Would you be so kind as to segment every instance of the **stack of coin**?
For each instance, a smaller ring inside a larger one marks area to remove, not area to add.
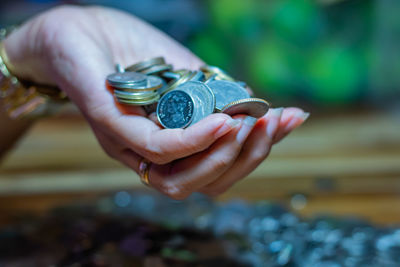
[[[130,105],[137,105],[141,106],[150,105],[157,102],[160,98],[160,95],[158,91],[164,84],[164,82],[160,77],[134,72],[118,72],[107,77],[107,82],[109,86],[113,91],[114,95],[119,103]]]
[[[220,68],[213,66],[204,66],[196,71],[183,69],[179,70],[174,70],[172,65],[166,63],[163,57],[158,57],[131,65],[125,69],[117,64],[117,73],[112,74],[107,77],[107,83],[113,91],[117,101],[123,104],[143,106],[147,112],[156,111],[158,120],[164,128],[186,128],[213,113],[220,112],[232,115],[243,114],[258,118],[266,114],[269,108],[269,103],[262,99],[251,97],[246,83],[236,80]],[[157,104],[156,110],[153,105]]]

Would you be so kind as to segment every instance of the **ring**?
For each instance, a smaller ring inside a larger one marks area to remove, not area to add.
[[[149,174],[150,168],[152,163],[146,159],[144,158],[142,158],[139,163],[139,175],[142,183],[148,186],[150,185],[149,180]]]

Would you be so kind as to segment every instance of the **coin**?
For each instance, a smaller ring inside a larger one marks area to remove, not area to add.
[[[168,71],[163,73],[162,72],[162,77],[170,80],[176,80],[180,78],[181,76],[181,74],[174,72]]]
[[[194,108],[195,108],[193,119],[190,125],[192,125],[209,115],[213,113],[215,108],[215,97],[211,89],[205,84],[201,82],[195,81],[189,81],[182,84],[175,89],[180,90],[185,92],[189,94],[192,98],[195,104]]]
[[[126,71],[125,70],[120,64],[116,64],[115,68],[118,73],[122,73]]]
[[[203,72],[201,71],[194,71],[189,79],[191,81],[203,81],[205,80],[205,76]]]
[[[230,75],[220,68],[215,66],[207,65],[200,67],[200,70],[207,74],[207,78],[212,75],[214,74],[218,75],[216,77],[217,80],[220,79],[224,80],[235,81]]]
[[[135,72],[125,72],[121,73],[117,73],[111,74],[107,76],[107,81],[111,86],[116,87],[125,86],[140,85],[145,84],[147,80],[147,76],[143,74]]]
[[[181,74],[180,78],[169,83],[168,84],[168,85],[158,91],[162,95],[168,92],[173,90],[182,84],[186,82],[193,76],[193,72],[188,70],[187,71]]]
[[[194,117],[194,102],[191,96],[186,92],[179,90],[173,90],[164,95],[160,100],[157,107],[157,115],[158,119],[162,126],[166,128],[186,128],[192,121]]]
[[[246,89],[245,89],[235,82],[224,80],[211,80],[213,81],[207,82],[207,84],[213,92],[215,96],[216,104],[216,110],[221,111],[223,107],[232,102],[242,99],[251,98]]]
[[[154,110],[159,100],[166,101],[162,98],[167,95],[174,99],[182,99],[186,101],[181,105],[189,105],[187,98],[183,97],[181,92],[174,97],[168,94],[175,91],[180,91],[185,93],[190,97],[192,105],[192,110],[190,114],[190,121],[186,115],[170,115],[167,120],[173,121],[171,125],[166,122],[162,123],[163,127],[185,128],[199,121],[213,112],[223,112],[231,115],[238,114],[246,114],[255,117],[261,117],[268,111],[269,103],[261,99],[251,98],[247,85],[243,82],[237,81],[222,69],[218,67],[207,65],[195,71],[184,69],[174,70],[172,65],[166,63],[163,57],[157,57],[151,59],[145,60],[132,65],[125,69],[117,63],[116,68],[117,73],[107,76],[107,85],[113,90],[113,94],[118,102],[128,105],[137,105],[142,106],[148,110]],[[176,109],[171,109],[171,99],[169,104],[162,104],[169,106],[169,109],[176,113],[183,108],[175,101]],[[179,125],[179,116],[186,118]]]
[[[135,92],[152,91],[157,90],[163,87],[164,83],[164,81],[160,78],[156,76],[146,76],[146,79],[144,83],[138,84],[124,84],[117,86],[115,86],[116,88],[124,90],[122,91]]]
[[[137,93],[139,92],[128,92],[115,89],[114,91],[114,95],[118,98],[127,99],[132,99],[132,100],[136,99],[140,100],[141,99],[146,99],[158,96],[159,95],[157,91],[148,91]]]
[[[172,70],[172,65],[168,64],[158,64],[160,65],[155,65],[140,72],[147,75],[153,75]]]
[[[129,100],[118,98],[117,99],[118,102],[124,104],[129,105],[133,105],[140,106],[149,105],[157,102],[160,98],[159,94],[158,96],[154,97],[154,98],[139,100]]]
[[[238,114],[245,114],[255,118],[259,118],[263,116],[268,112],[270,104],[266,101],[262,99],[256,98],[246,98],[248,99],[243,99],[229,103],[221,109],[221,112],[232,116]]]
[[[163,57],[155,57],[157,58],[153,58],[146,60],[140,62],[130,66],[126,68],[126,71],[132,71],[139,72],[151,67],[155,65],[165,64],[165,61]]]

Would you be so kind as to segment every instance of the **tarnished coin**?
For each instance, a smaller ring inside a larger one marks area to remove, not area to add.
[[[155,65],[165,64],[165,61],[163,57],[155,57],[157,58],[153,58],[139,62],[126,68],[126,71],[130,71],[139,72],[151,67]]]
[[[241,86],[235,82],[224,80],[213,80],[206,83],[214,93],[216,102],[216,110],[221,111],[223,107],[235,101],[242,99],[250,98],[250,96],[246,89]]]
[[[186,92],[179,90],[173,90],[164,95],[160,100],[157,107],[157,115],[158,119],[162,126],[166,128],[185,128],[190,125],[194,117],[194,108],[195,104],[191,96]]]
[[[194,102],[195,106],[194,116],[191,125],[194,124],[209,115],[213,113],[215,108],[215,97],[211,89],[205,84],[201,82],[195,81],[189,81],[182,84],[175,89],[180,90],[185,92],[189,94],[192,98]]]
[[[249,98],[245,99],[242,99],[228,104],[224,107],[221,110],[222,113],[225,113],[232,116],[238,114],[245,114],[255,118],[259,118],[263,116],[268,112],[270,105],[268,102],[262,99],[256,98]]]
[[[113,87],[130,86],[141,85],[145,85],[147,80],[147,76],[141,73],[133,72],[121,72],[123,73],[118,72],[118,73],[111,74],[107,76],[107,82]]]

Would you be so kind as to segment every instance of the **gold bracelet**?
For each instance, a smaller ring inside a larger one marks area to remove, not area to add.
[[[35,118],[53,114],[59,109],[61,103],[65,103],[68,99],[64,92],[55,87],[35,84],[30,82],[20,80],[12,74],[7,66],[10,66],[9,60],[5,50],[3,41],[12,30],[0,29],[0,100],[7,113],[11,119],[30,118]]]

